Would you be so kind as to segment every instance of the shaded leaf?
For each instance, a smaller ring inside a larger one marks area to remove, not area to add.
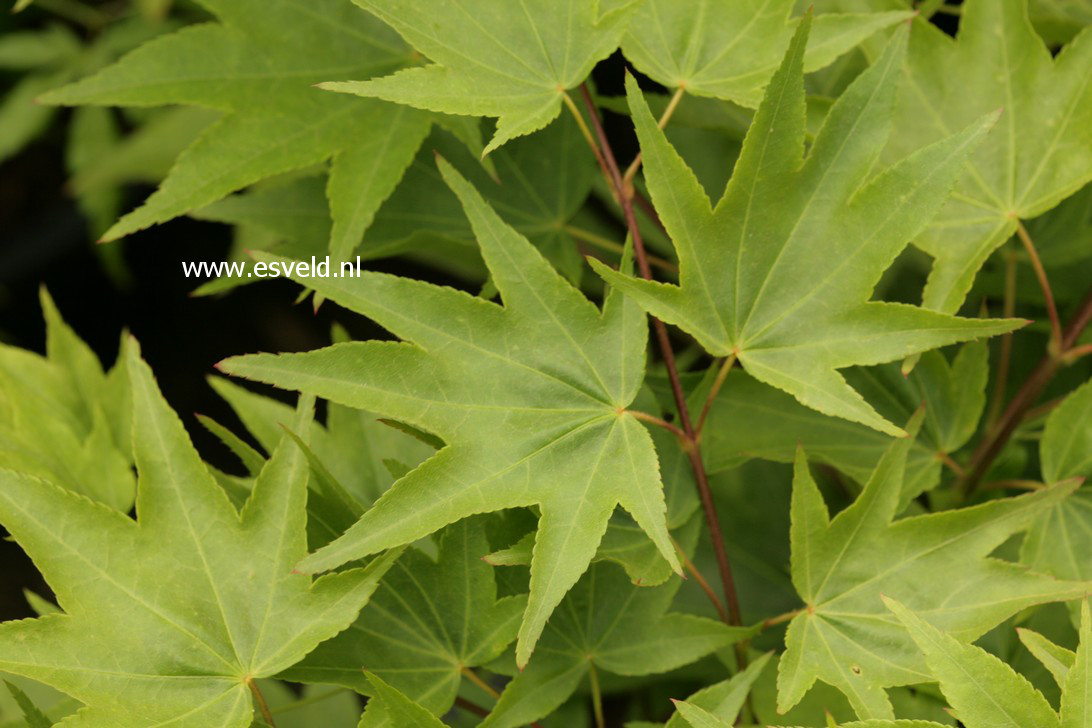
[[[558,608],[548,623],[534,655],[525,668],[508,684],[490,715],[482,724],[483,728],[514,728],[548,715],[571,696],[592,668],[620,675],[645,675],[663,672],[685,665],[707,654],[753,634],[753,629],[727,626],[722,622],[689,614],[666,612],[680,584],[676,578],[659,587],[639,587],[632,585],[621,570],[613,564],[601,563],[592,565]]]
[[[504,302],[504,307],[451,289],[367,271],[358,277],[303,279],[319,293],[373,319],[412,343],[352,342],[305,354],[239,356],[221,363],[224,371],[281,386],[308,391],[341,403],[370,409],[440,436],[449,446],[398,482],[346,535],[303,562],[301,569],[324,570],[394,545],[408,543],[471,514],[539,504],[542,513],[532,561],[530,595],[517,647],[518,663],[525,664],[549,614],[588,566],[617,504],[625,508],[675,569],[680,569],[665,525],[665,507],[655,451],[646,429],[626,410],[641,386],[647,330],[642,313],[619,295],[610,296],[602,312],[557,274],[526,239],[502,222],[467,181],[441,160],[441,171],[462,202]]]
[[[659,318],[689,332],[714,356],[735,355],[752,377],[788,392],[810,408],[897,435],[903,431],[879,415],[838,373],[839,368],[896,361],[914,352],[1011,330],[1018,322],[961,319],[906,305],[868,300],[883,271],[942,204],[966,157],[993,121],[988,118],[875,174],[878,153],[890,129],[896,79],[907,35],[898,31],[881,57],[836,101],[805,159],[804,130],[803,56],[809,23],[803,22],[767,90],[724,195],[714,209],[688,167],[666,141],[632,79],[628,80],[629,101],[645,161],[644,168],[654,203],[680,256],[680,286],[675,286],[630,278],[592,261],[597,272]]]

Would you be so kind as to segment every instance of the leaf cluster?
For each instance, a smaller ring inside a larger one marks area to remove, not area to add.
[[[91,728],[537,726],[907,728],[1091,728],[1092,446],[1092,17],[1082,0],[819,0],[571,0],[200,0],[188,6],[146,0],[107,10],[53,1],[62,19],[0,36],[0,68],[18,73],[0,106],[0,158],[17,153],[67,105],[66,171],[94,236],[110,242],[182,216],[232,226],[237,273],[201,282],[194,294],[230,298],[260,266],[280,268],[315,306],[338,306],[387,332],[362,341],[335,327],[321,349],[231,355],[207,381],[235,417],[182,419],[163,396],[135,338],[122,335],[115,364],[105,367],[41,288],[46,354],[0,344],[0,521],[52,590],[25,596],[37,617],[0,623],[0,726]],[[156,183],[147,200],[122,215],[124,183]],[[205,427],[231,459],[197,451],[191,428]],[[299,268],[329,255],[330,276]]]

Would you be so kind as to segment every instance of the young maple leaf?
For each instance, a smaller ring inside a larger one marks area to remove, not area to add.
[[[436,560],[413,548],[402,556],[387,575],[352,627],[321,646],[281,676],[285,679],[299,682],[336,683],[370,695],[371,691],[361,668],[365,667],[437,715],[446,713],[453,706],[466,669],[485,665],[498,657],[515,638],[526,599],[524,594],[497,599],[493,568],[480,558],[490,551],[484,528],[486,515],[462,520],[442,530]],[[364,721],[361,728],[375,724]]]
[[[194,25],[147,43],[96,75],[45,94],[45,103],[144,106],[181,104],[205,107],[225,112],[179,158],[159,188],[141,207],[125,216],[103,235],[109,241],[202,207],[261,179],[333,159],[327,190],[333,222],[330,245],[334,257],[345,257],[358,243],[382,201],[392,192],[430,129],[432,116],[403,107],[323,92],[311,86],[334,77],[370,76],[389,72],[410,62],[411,51],[393,32],[346,0],[204,0],[200,2],[222,22]]]
[[[592,566],[568,595],[547,626],[535,655],[525,669],[508,684],[491,713],[481,724],[482,728],[517,728],[550,714],[570,698],[590,671],[597,669],[624,676],[642,676],[671,671],[756,633],[754,628],[729,626],[718,620],[668,611],[682,581],[676,579],[657,587],[636,587],[615,564],[599,563]]]
[[[322,88],[381,99],[449,114],[498,117],[495,134],[485,149],[486,154],[512,139],[542,129],[559,114],[565,92],[586,80],[595,64],[616,50],[635,4],[634,0],[587,0],[559,3],[554,0],[476,0],[472,6],[458,0],[442,0],[425,3],[414,0],[355,0],[358,4],[386,22],[434,63],[372,80],[325,83]]]
[[[1072,497],[1056,504],[1037,519],[1029,530],[1021,548],[1021,561],[1036,570],[1062,578],[1092,580],[1092,496],[1092,485],[1084,484]],[[1040,440],[1039,455],[1044,483],[1054,483],[1074,478],[1083,483],[1092,473],[1092,380],[1073,391],[1048,417]],[[1070,605],[1075,624],[1078,617],[1075,605]]]
[[[895,154],[906,153],[995,109],[1003,108],[998,128],[975,150],[951,197],[936,221],[913,241],[936,259],[924,296],[925,306],[950,313],[958,310],[987,256],[1014,234],[1019,221],[1040,216],[1092,180],[1092,28],[1087,28],[1054,57],[1028,21],[1027,0],[968,0],[962,4],[959,32],[955,40],[923,19],[915,24],[890,147]]]
[[[504,222],[465,179],[440,158],[440,171],[463,205],[504,306],[446,287],[373,272],[358,276],[296,279],[337,303],[369,317],[408,342],[348,342],[309,353],[234,357],[221,363],[223,371],[375,412],[440,436],[448,446],[396,483],[346,534],[306,559],[299,568],[311,571],[328,569],[368,554],[413,541],[472,514],[533,505],[542,508],[531,567],[530,596],[519,633],[516,659],[525,665],[550,613],[590,564],[617,504],[626,509],[677,572],[680,568],[667,530],[661,478],[653,442],[644,426],[627,411],[643,381],[648,324],[638,306],[617,293],[609,295],[602,311],[555,271],[529,241]]]
[[[397,553],[381,557],[370,565],[317,579],[292,572],[292,566],[307,553],[305,540],[307,461],[287,438],[262,471],[242,512],[237,512],[195,452],[181,423],[160,395],[148,367],[138,357],[133,346],[127,363],[132,384],[134,452],[139,474],[136,519],[37,478],[0,469],[0,521],[29,554],[57,596],[64,613],[0,624],[0,670],[32,678],[65,692],[87,706],[63,725],[84,728],[142,728],[150,725],[247,727],[253,718],[251,686],[256,678],[271,676],[296,663],[315,646],[346,628],[355,618]]]
[[[892,708],[883,688],[930,681],[929,672],[911,645],[909,634],[884,610],[881,595],[902,600],[935,625],[966,641],[975,639],[1020,610],[1036,604],[1078,598],[1088,591],[1089,582],[1063,581],[1029,571],[1024,566],[988,557],[997,547],[1040,514],[1072,493],[1077,483],[1070,481],[1021,497],[993,500],[975,507],[893,520],[897,512],[904,469],[912,439],[902,438],[891,446],[857,500],[832,520],[801,450],[796,463],[791,510],[791,581],[807,607],[790,622],[778,677],[778,709],[783,712],[796,705],[817,679],[842,690],[860,718],[893,718]],[[921,421],[920,413],[908,428],[915,432]]]
[[[791,394],[808,407],[897,435],[903,431],[879,415],[836,371],[843,367],[884,363],[944,345],[1012,330],[1018,321],[962,319],[907,305],[869,301],[870,294],[886,268],[943,203],[967,156],[994,120],[990,118],[873,174],[890,126],[896,79],[905,50],[906,30],[900,30],[874,65],[859,76],[833,106],[806,157],[803,62],[809,17],[802,21],[782,64],[768,86],[723,197],[713,209],[696,177],[660,131],[632,77],[626,81],[629,101],[645,161],[646,178],[654,203],[679,254],[680,286],[640,280],[590,261],[600,275],[638,301],[650,313],[689,332],[714,356],[735,355],[752,377]]]
[[[1053,644],[1040,637],[1038,644],[1046,650],[1033,650],[1037,657],[1046,658],[1045,664],[1055,677],[1061,689],[1060,710],[1056,712],[1044,696],[1025,678],[995,656],[975,646],[962,643],[936,628],[896,600],[885,599],[888,608],[905,627],[924,656],[931,676],[928,680],[939,682],[941,690],[961,724],[969,728],[1084,728],[1092,727],[1092,616],[1087,599],[1081,599],[1080,642],[1075,653]],[[875,728],[897,728],[897,723],[876,722]],[[927,723],[928,728],[942,728],[940,724]]]
[[[674,0],[642,0],[622,42],[622,51],[638,70],[669,88],[680,88],[692,94],[729,100],[753,108],[761,101],[763,88],[779,65],[793,32],[796,20],[790,19],[795,0],[701,0],[689,2]],[[824,13],[815,18],[803,62],[805,71],[815,71],[829,64],[879,30],[913,16],[908,10],[870,13]]]

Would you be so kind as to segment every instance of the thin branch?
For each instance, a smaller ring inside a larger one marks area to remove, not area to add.
[[[570,225],[565,225],[562,229],[573,238],[618,255],[622,255],[624,251],[624,246],[614,241],[586,230]],[[649,255],[649,262],[662,270],[676,274],[678,270],[677,265],[658,256]]]
[[[1064,353],[1062,357],[1067,364],[1070,364],[1083,357],[1092,354],[1092,344],[1087,344],[1070,348]]]
[[[252,693],[263,719],[271,728],[275,728],[276,725],[269,707],[256,682],[252,677],[246,677],[244,681]]]
[[[1010,366],[1014,332],[1010,331],[1001,337],[997,376],[991,400],[990,409],[986,419],[987,426],[992,427],[1000,414],[1005,393]],[[1017,255],[1012,251],[1007,249],[1005,257],[1005,275],[1003,309],[1003,318],[1012,318],[1015,313],[1015,305],[1017,274]]]
[[[685,92],[685,85],[680,85],[676,90],[660,118],[658,124],[660,129],[665,128],[678,106]],[[633,180],[642,163],[642,155],[639,150],[633,161],[627,169],[623,177],[624,187],[631,195],[633,188]]]
[[[666,235],[667,233],[666,229],[650,200],[638,190],[634,189],[633,193],[634,201],[643,214],[662,232]]]
[[[593,662],[589,662],[589,674],[591,689],[593,706],[596,728],[605,728],[606,724],[603,709],[601,689],[596,668]]]
[[[1061,366],[1066,362],[1066,358],[1074,346],[1085,329],[1092,320],[1092,290],[1090,290],[1081,303],[1076,314],[1064,331],[1061,342],[1060,353],[1048,352],[1040,361],[1008,405],[998,421],[974,451],[967,469],[967,476],[959,480],[958,488],[965,498],[974,493],[982,479],[1024,418],[1024,414],[1031,408]]]
[[[722,621],[729,622],[730,618],[722,603],[704,577],[697,568],[691,561],[679,543],[672,537],[672,542],[683,563],[684,568],[695,580],[698,585],[710,600],[713,604]]]
[[[700,442],[705,423],[715,399],[723,385],[729,373],[736,361],[736,355],[733,354],[724,359],[702,409],[700,416],[695,429],[695,436],[698,442]]]
[[[619,194],[612,183],[602,151],[586,122],[579,108],[567,92],[563,92],[562,97],[565,105],[575,120],[582,134],[592,151],[606,180],[608,188],[612,191],[617,201],[619,201]]]
[[[685,448],[693,470],[718,565],[729,614],[729,624],[742,625],[739,602],[732,573],[707,476],[695,436],[673,351],[665,324],[656,317],[651,318],[664,361],[678,413],[690,446]],[[605,166],[604,170],[615,187],[633,242],[635,259],[641,276],[648,280],[653,280],[646,250],[636,220],[632,198],[625,196],[622,177],[595,105],[586,84],[581,84],[581,93],[596,133],[601,151],[600,159]],[[741,669],[746,665],[746,649],[736,649]]]
[[[1062,343],[1063,337],[1062,327],[1047,274],[1032,240],[1022,222],[1017,220],[1017,234],[1027,252],[1034,271],[1043,293],[1051,325],[1050,351],[1055,354],[1061,353],[1063,349]]]
[[[489,715],[490,711],[483,707],[478,705],[475,703],[460,696],[457,696],[455,702],[456,706],[465,711],[481,717],[486,717]]]

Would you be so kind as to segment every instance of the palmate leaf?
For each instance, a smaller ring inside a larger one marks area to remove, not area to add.
[[[729,679],[704,688],[690,696],[684,701],[674,701],[677,711],[666,723],[665,728],[685,728],[687,722],[694,723],[687,714],[692,708],[703,711],[714,718],[725,722],[726,726],[733,726],[747,699],[753,685],[770,660],[771,654],[766,654],[755,660],[746,668]]]
[[[966,157],[992,122],[991,117],[873,175],[877,157],[890,128],[896,81],[906,42],[906,30],[899,31],[874,65],[862,74],[832,107],[806,158],[804,152],[803,58],[809,23],[801,24],[752,124],[724,195],[714,209],[690,169],[665,139],[632,78],[626,81],[631,109],[644,157],[646,177],[654,203],[679,254],[680,286],[661,284],[623,275],[593,261],[594,269],[653,314],[691,334],[714,356],[735,355],[752,377],[786,391],[811,408],[896,435],[903,432],[878,414],[836,371],[841,368],[899,360],[912,353],[1014,329],[1018,322],[959,319],[916,307],[868,300],[882,273],[943,202]]]
[[[962,127],[983,114],[1003,107],[998,127],[975,151],[949,202],[932,225],[913,241],[936,259],[924,296],[925,306],[950,313],[959,309],[986,257],[1015,233],[1017,221],[1033,218],[1049,210],[1092,179],[1092,31],[1085,30],[1054,58],[1028,22],[1027,0],[969,0],[963,4],[959,32],[955,40],[925,21],[915,23],[890,151],[897,156]]]
[[[754,634],[754,629],[729,626],[719,621],[689,614],[666,612],[681,583],[677,578],[657,587],[635,587],[617,565],[598,562],[590,568],[564,600],[546,626],[541,641],[529,663],[507,686],[482,728],[517,728],[549,714],[569,698],[593,668],[618,675],[637,676],[665,672],[690,663],[703,656]]]
[[[374,696],[368,707],[368,714],[374,716],[381,715],[384,724],[418,728],[444,728],[445,724],[420,705],[416,703],[396,688],[387,683],[370,671],[365,673]],[[367,725],[368,717],[361,721],[361,726]],[[377,707],[371,703],[378,703]]]
[[[495,135],[484,150],[486,154],[512,139],[542,129],[559,114],[565,92],[584,81],[596,63],[616,50],[635,4],[634,0],[521,0],[479,0],[470,6],[456,0],[422,3],[411,0],[354,0],[357,4],[381,18],[434,63],[422,67],[407,69],[373,80],[323,83],[325,89],[381,99],[449,114],[498,117]]]
[[[225,112],[179,158],[159,189],[139,208],[125,216],[103,236],[109,241],[199,208],[261,179],[332,159],[327,194],[334,223],[329,245],[335,257],[345,257],[356,245],[379,205],[391,193],[430,128],[432,116],[402,107],[321,92],[311,86],[332,76],[367,76],[389,72],[409,62],[411,52],[394,33],[347,0],[205,0],[201,3],[222,22],[191,26],[142,46],[99,74],[44,95],[46,103],[139,106],[181,104],[207,107]]]
[[[180,422],[159,394],[149,369],[132,348],[127,362],[133,390],[134,448],[139,473],[136,520],[34,477],[1,471],[0,520],[33,559],[56,594],[64,613],[0,625],[0,669],[44,682],[83,702],[87,707],[62,723],[66,726],[120,728],[154,725],[246,727],[252,715],[249,681],[280,672],[352,622],[392,560],[393,553],[368,565],[315,580],[290,569],[306,553],[305,516],[307,464],[299,450],[287,439],[262,472],[245,507],[238,513],[197,456]]]
[[[890,445],[890,438],[868,427],[822,414],[804,407],[785,394],[756,381],[742,372],[732,371],[711,408],[703,435],[705,459],[711,472],[726,471],[753,457],[788,463],[793,461],[798,444],[804,447],[810,459],[828,464],[863,484],[868,480],[877,462]],[[901,498],[903,504],[941,482],[941,458],[965,445],[974,433],[985,405],[985,390],[989,373],[987,348],[983,342],[965,343],[951,363],[940,351],[926,352],[909,376],[902,373],[900,363],[848,370],[845,377],[883,416],[892,421],[907,421],[919,406],[925,405],[925,422],[909,453]]]
[[[993,501],[974,507],[894,520],[910,439],[901,439],[891,446],[857,500],[831,520],[822,496],[810,474],[802,451],[797,460],[792,503],[792,580],[806,607],[790,624],[786,637],[786,651],[779,665],[778,706],[783,712],[797,703],[818,678],[844,692],[860,718],[893,718],[892,708],[883,688],[929,681],[929,672],[910,644],[909,636],[884,608],[880,595],[902,600],[935,625],[963,640],[973,640],[1010,616],[1031,605],[1080,597],[1090,588],[1087,582],[1063,582],[987,556],[1011,535],[1027,527],[1033,518],[1072,493],[1076,484],[1063,484],[1021,497]]]
[[[1063,683],[1060,711],[1056,713],[1044,696],[1022,676],[996,657],[975,646],[963,644],[941,631],[897,601],[885,598],[885,603],[905,627],[924,656],[933,679],[940,683],[940,687],[962,724],[969,728],[1087,728],[1092,724],[1092,617],[1087,599],[1081,599],[1080,644]]]
[[[44,287],[39,296],[46,323],[46,356],[0,343],[0,467],[38,476],[126,513],[132,507],[135,489],[128,443],[128,415],[122,411],[129,402],[123,359],[107,374],[96,356],[65,322]]]
[[[473,188],[441,159],[442,174],[463,203],[504,306],[451,289],[378,273],[300,280],[321,295],[371,318],[410,343],[352,342],[305,354],[255,355],[228,359],[219,366],[227,372],[377,412],[439,436],[448,446],[395,484],[343,537],[306,559],[299,568],[316,572],[419,538],[471,514],[524,506],[539,505],[541,513],[531,569],[530,597],[519,634],[517,661],[525,665],[549,615],[590,563],[617,504],[627,510],[677,572],[678,561],[666,527],[664,497],[654,445],[643,425],[626,411],[642,384],[647,334],[645,318],[637,307],[617,293],[609,296],[602,312],[563,279],[527,240],[502,221]]]
[[[753,108],[761,101],[762,91],[781,61],[798,19],[790,20],[795,0],[703,0],[681,3],[676,0],[642,0],[622,42],[622,51],[638,70],[661,84],[701,96],[709,96],[732,101]],[[890,12],[851,14],[823,14],[815,18],[803,62],[805,71],[813,71],[827,65],[877,31],[913,16],[911,12]]]
[[[1021,552],[1021,561],[1036,570],[1052,574],[1060,578],[1092,580],[1092,486],[1084,484],[1073,496],[1054,505],[1035,520],[1024,541]],[[1040,458],[1044,482],[1054,483],[1073,478],[1082,481],[1092,475],[1092,381],[1076,389],[1048,417],[1040,445]],[[1075,608],[1071,612],[1075,622],[1079,616]]]
[[[384,679],[436,715],[443,715],[454,702],[465,669],[481,666],[499,657],[516,636],[527,597],[520,595],[497,599],[493,568],[480,559],[489,551],[483,516],[464,519],[443,529],[439,538],[438,557],[434,560],[416,549],[410,549],[396,562],[354,624],[341,635],[321,645],[304,660],[281,675],[286,679],[301,682],[336,683],[371,695],[362,667]]]

